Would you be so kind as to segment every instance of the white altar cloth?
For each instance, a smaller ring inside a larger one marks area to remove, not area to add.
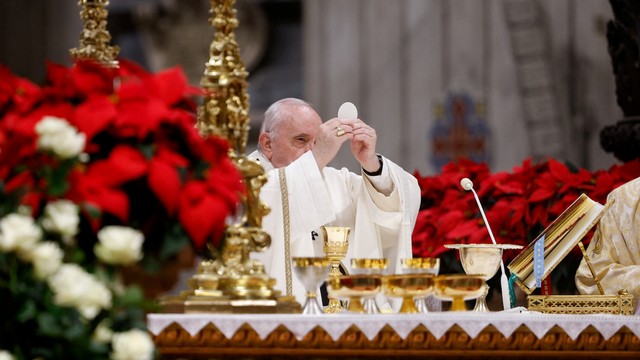
[[[607,340],[624,326],[640,338],[640,316],[611,315],[607,314],[582,315],[545,314],[526,311],[523,307],[506,311],[485,313],[471,312],[441,312],[410,314],[361,314],[345,313],[329,315],[273,314],[169,314],[152,313],[147,315],[147,323],[149,331],[156,336],[173,323],[178,324],[193,336],[208,325],[213,323],[229,340],[242,325],[247,324],[264,340],[273,330],[282,324],[300,340],[316,326],[322,327],[335,341],[351,326],[357,326],[369,340],[373,339],[385,325],[390,326],[403,340],[417,326],[422,325],[438,339],[456,324],[463,329],[471,338],[475,338],[486,326],[493,325],[503,336],[508,337],[523,324],[540,339],[555,326],[559,326],[574,341],[590,324]]]

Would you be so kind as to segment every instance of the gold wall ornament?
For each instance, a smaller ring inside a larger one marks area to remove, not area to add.
[[[237,214],[229,222],[225,231],[222,249],[211,251],[214,259],[203,261],[195,274],[188,282],[189,290],[183,292],[177,297],[165,297],[159,300],[164,312],[175,312],[198,313],[204,312],[225,313],[299,313],[302,309],[293,296],[281,296],[280,291],[274,289],[275,279],[266,274],[263,264],[249,257],[250,252],[264,250],[271,244],[271,238],[262,228],[262,219],[270,210],[259,198],[260,188],[268,181],[265,172],[260,164],[247,158],[245,154],[249,124],[249,107],[246,78],[248,74],[241,60],[239,48],[233,30],[239,25],[236,17],[235,0],[211,0],[211,16],[208,23],[215,28],[214,39],[210,46],[210,54],[201,83],[205,93],[203,105],[198,108],[197,128],[202,136],[220,136],[227,139],[230,147],[229,156],[242,175],[246,190],[242,197]]]
[[[80,46],[70,50],[71,57],[76,61],[85,60],[94,61],[99,63],[106,67],[114,68],[118,67],[118,61],[116,60],[120,51],[119,46],[110,46],[111,36],[107,29],[107,20],[108,12],[105,7],[109,4],[109,0],[79,0],[78,5],[82,7],[80,12],[80,16],[83,22],[83,29],[80,36]]]

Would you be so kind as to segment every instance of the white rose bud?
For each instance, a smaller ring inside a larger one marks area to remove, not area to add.
[[[116,333],[113,335],[111,359],[116,360],[143,360],[152,359],[154,352],[154,344],[150,336],[147,332],[137,329],[133,329],[128,331],[120,333]]]
[[[3,350],[0,350],[0,360],[14,360],[15,358],[12,354],[7,351]]]
[[[139,261],[142,257],[142,244],[144,240],[144,235],[139,231],[129,227],[119,226],[107,226],[98,231],[97,235],[99,242],[95,245],[94,250],[97,257],[106,263],[116,265],[127,265]]]
[[[105,344],[111,342],[113,334],[113,332],[109,325],[110,325],[110,321],[106,319],[99,323],[94,332],[92,336],[92,340],[96,342]]]
[[[65,159],[77,156],[82,152],[85,146],[86,138],[85,134],[77,132],[75,128],[70,125],[66,120],[51,116],[45,116],[35,127],[36,132],[39,136],[37,143],[37,147],[43,150],[52,152],[61,158]]]
[[[91,320],[98,314],[101,309],[106,309],[111,307],[112,295],[107,287],[77,264],[63,264],[56,273],[49,277],[48,282],[54,293],[54,303],[63,306],[70,306],[74,307],[87,319]]]
[[[0,250],[6,252],[17,251],[20,253],[28,253],[42,237],[42,230],[36,224],[31,216],[13,213],[8,215],[0,220]]]
[[[79,229],[80,218],[78,214],[79,210],[78,206],[69,200],[64,199],[48,203],[44,209],[42,221],[42,225],[45,230],[55,233],[60,234],[67,243],[69,238],[74,236],[78,233]]]
[[[62,249],[54,242],[44,242],[38,244],[27,256],[29,261],[33,263],[36,278],[41,279],[45,279],[56,272],[62,263],[63,255]]]

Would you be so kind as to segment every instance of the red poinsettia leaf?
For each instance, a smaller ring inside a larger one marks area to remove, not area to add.
[[[5,182],[3,192],[6,194],[10,194],[22,188],[30,188],[34,186],[35,182],[34,173],[29,171],[23,171],[14,176],[10,179],[4,179]]]
[[[451,231],[447,232],[446,237],[449,239],[462,239],[468,237],[475,232],[482,230],[483,227],[481,222],[476,219],[472,219],[470,220],[458,223]]]
[[[151,189],[153,191],[165,208],[170,216],[174,215],[178,205],[182,183],[180,176],[176,168],[169,163],[162,160],[162,158],[155,158],[151,160],[149,167],[148,182]]]
[[[245,193],[245,188],[243,184],[242,179],[239,172],[231,161],[226,160],[220,162],[210,169],[207,179],[207,184],[210,191],[219,195],[226,202],[227,206],[230,210],[235,208],[239,200],[241,194]]]
[[[549,199],[550,198],[557,193],[553,190],[555,189],[544,188],[540,188],[535,190],[534,191],[529,197],[529,201],[532,202],[537,202]]]
[[[548,161],[549,171],[552,175],[558,179],[563,181],[567,180],[570,176],[571,172],[565,164],[554,159],[550,158]]]
[[[70,76],[73,84],[78,91],[86,97],[92,94],[109,94],[113,93],[113,86],[114,80],[117,70],[105,67],[93,61],[77,61],[74,66],[70,68]]]
[[[42,98],[42,90],[36,85],[30,81],[26,79],[21,78],[17,78],[16,83],[15,92],[13,98],[13,102],[16,108],[20,113],[24,113],[34,108],[35,104],[39,102]]]
[[[76,107],[75,117],[73,125],[86,135],[87,142],[90,142],[96,134],[102,131],[112,123],[116,115],[116,110],[112,101],[106,96],[95,96],[88,99]]]
[[[205,185],[201,182],[192,181],[186,185],[180,200],[180,209],[178,214],[179,220],[185,230],[192,240],[196,248],[201,250],[205,247],[207,240],[220,237],[223,229],[225,219],[229,212],[223,200],[207,193]]]
[[[167,112],[167,107],[161,100],[154,98],[132,98],[126,99],[121,97],[118,103],[118,110],[116,118],[114,122],[115,127],[114,131],[117,136],[124,137],[135,137],[142,139],[158,128],[160,123]]]
[[[145,84],[148,92],[159,98],[169,105],[175,104],[181,100],[188,86],[188,81],[183,71],[179,67],[175,67],[157,73],[153,76],[146,79]]]
[[[125,145],[119,145],[113,149],[108,159],[97,161],[89,166],[88,173],[102,183],[109,186],[118,186],[129,181],[136,179],[145,175],[148,169],[148,164],[146,159],[142,153],[135,148]]]
[[[107,186],[100,177],[93,177],[90,173],[82,174],[74,171],[69,178],[71,184],[70,188],[65,197],[76,203],[84,203],[95,207],[105,213],[112,214],[124,223],[128,223],[129,215],[129,201],[127,195],[121,190]]]

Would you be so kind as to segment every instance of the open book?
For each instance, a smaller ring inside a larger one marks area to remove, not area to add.
[[[541,279],[545,279],[552,271],[600,219],[607,207],[595,202],[584,194],[582,194],[518,255],[512,261],[508,266],[511,273],[517,276],[517,283],[527,294],[531,294],[536,288],[536,283],[533,269],[534,261],[534,245],[544,234],[544,270]]]

